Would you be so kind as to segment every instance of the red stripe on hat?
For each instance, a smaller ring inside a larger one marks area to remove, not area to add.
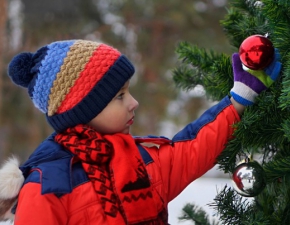
[[[64,100],[61,104],[57,111],[58,114],[62,113],[72,108],[82,100],[92,89],[96,84],[106,73],[119,57],[120,57],[121,53],[115,49],[105,44],[101,44],[94,52],[92,56],[82,72],[81,72],[79,77],[76,81],[74,85],[66,96]]]

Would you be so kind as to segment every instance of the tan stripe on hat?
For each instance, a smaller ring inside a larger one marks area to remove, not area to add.
[[[75,82],[89,61],[93,53],[100,44],[95,42],[88,41],[78,40],[71,46],[66,58],[65,59],[60,71],[57,75],[50,92],[48,104],[48,116],[54,115],[61,104],[65,97],[69,92],[70,88],[74,86]]]

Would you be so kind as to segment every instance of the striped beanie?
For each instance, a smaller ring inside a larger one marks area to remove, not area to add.
[[[130,61],[117,50],[105,44],[83,40],[69,40],[65,41],[58,41],[42,47],[34,53],[23,52],[17,55],[13,58],[8,67],[8,74],[14,83],[28,89],[28,93],[34,104],[39,110],[46,114],[47,120],[56,132],[61,132],[70,127],[73,127],[79,124],[86,124],[99,114],[115,96],[134,73],[134,68]]]

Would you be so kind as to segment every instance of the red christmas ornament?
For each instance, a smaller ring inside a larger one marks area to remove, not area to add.
[[[274,54],[275,50],[273,45],[271,41],[266,37],[261,35],[252,35],[245,39],[242,43],[240,47],[239,52],[240,58],[243,64],[248,68],[254,70],[262,70],[268,66],[272,61],[274,58]]]

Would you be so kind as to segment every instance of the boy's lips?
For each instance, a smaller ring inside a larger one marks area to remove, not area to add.
[[[128,125],[132,125],[134,122],[134,117],[130,119],[127,123]]]

